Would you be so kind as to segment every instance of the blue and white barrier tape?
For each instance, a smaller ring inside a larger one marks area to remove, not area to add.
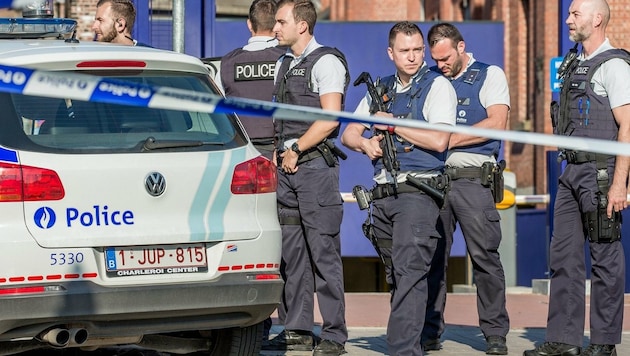
[[[547,146],[555,146],[569,149],[615,155],[621,154],[630,155],[630,143],[584,138],[580,138],[539,133],[486,129],[463,125],[434,125],[418,120],[404,120],[324,110],[315,108],[233,97],[226,98],[216,95],[172,88],[146,85],[77,73],[43,71],[11,66],[0,65],[0,91],[19,94],[120,104],[134,106],[175,110],[180,110],[183,106],[192,111],[215,113],[232,113],[242,114],[288,120],[309,121],[322,120],[344,122],[360,122],[400,126],[465,134],[528,144]]]

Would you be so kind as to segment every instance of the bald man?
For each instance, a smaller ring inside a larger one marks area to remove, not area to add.
[[[627,189],[630,157],[607,155],[581,151],[563,150],[561,157],[568,162],[560,178],[555,202],[553,234],[550,249],[551,281],[546,341],[535,349],[524,352],[524,356],[617,356],[615,345],[621,342],[624,302],[625,260],[621,237],[621,211],[627,207]],[[610,8],[605,0],[575,0],[571,3],[566,23],[569,28],[569,38],[582,46],[582,51],[560,76],[563,80],[559,104],[552,105],[552,118],[555,134],[630,142],[630,54],[626,51],[613,48],[606,37],[606,27],[610,18]],[[584,244],[587,239],[590,253],[591,273],[590,322],[590,344],[582,351],[582,344],[585,321],[585,261]]]

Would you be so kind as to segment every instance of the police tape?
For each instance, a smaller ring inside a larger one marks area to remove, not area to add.
[[[318,120],[391,125],[463,134],[534,145],[562,147],[568,149],[614,155],[630,155],[630,143],[538,133],[503,130],[487,129],[464,125],[431,124],[420,120],[407,120],[350,113],[250,99],[234,97],[226,98],[216,95],[188,90],[148,85],[115,79],[76,73],[37,70],[13,66],[0,65],[0,92],[56,98],[79,100],[172,110],[179,110],[183,107],[190,111],[213,113],[232,113],[285,120],[307,121],[309,122]]]

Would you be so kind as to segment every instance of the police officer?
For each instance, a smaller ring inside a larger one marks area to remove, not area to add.
[[[391,309],[387,330],[387,343],[391,355],[423,355],[420,338],[425,315],[427,296],[427,276],[439,236],[436,226],[438,219],[440,201],[419,187],[427,184],[432,189],[444,189],[442,174],[450,133],[397,126],[373,125],[379,133],[369,138],[362,136],[369,127],[359,123],[350,123],[343,132],[342,141],[349,149],[366,154],[372,161],[375,168],[374,177],[376,184],[371,190],[372,204],[371,211],[373,232],[379,246],[383,246],[379,251],[385,261],[392,261],[388,271],[388,280],[392,286]],[[380,111],[375,115],[403,120],[420,120],[436,125],[455,125],[456,94],[451,84],[444,77],[429,69],[424,59],[425,46],[422,33],[417,25],[406,21],[395,24],[389,32],[389,45],[387,51],[396,68],[396,74],[382,79],[378,85],[390,100],[386,101],[386,112]],[[371,103],[378,100],[368,95],[359,104],[354,113],[368,114],[370,110]],[[389,163],[385,164],[384,156],[390,158],[394,150],[398,169],[392,170]],[[392,138],[393,150],[388,149],[391,145],[382,145],[381,141],[387,141]]]
[[[566,159],[566,167],[559,179],[554,210],[554,226],[550,249],[550,263],[551,277],[546,342],[531,350],[525,351],[524,356],[578,355],[599,356],[617,355],[615,344],[621,343],[624,301],[625,261],[621,237],[620,214],[627,206],[627,185],[630,157],[596,154],[583,151],[564,150],[561,157]],[[582,45],[582,52],[572,62],[568,56],[566,73],[559,69],[562,82],[559,105],[552,105],[552,116],[555,134],[630,142],[630,55],[626,51],[613,48],[604,34],[610,18],[610,8],[605,0],[574,0],[571,4],[566,22],[571,40]],[[585,321],[585,261],[584,244],[588,237],[591,263],[590,322],[590,345],[581,351]]]
[[[273,91],[276,60],[284,53],[283,49],[276,47],[278,43],[273,33],[273,27],[275,23],[276,0],[254,0],[250,7],[247,25],[251,35],[247,45],[229,52],[221,58],[220,83],[226,96],[232,96],[263,100],[271,100]],[[245,115],[240,115],[239,117],[254,146],[266,157],[271,159],[274,150],[273,139],[274,134],[273,123],[272,119],[258,118]]]
[[[502,190],[502,168],[496,162],[501,142],[497,140],[457,133],[450,136],[448,157],[446,161],[446,171],[451,181],[446,203],[440,214],[441,225],[445,239],[440,239],[429,276],[429,300],[422,339],[425,350],[437,350],[441,348],[440,337],[444,329],[444,309],[447,291],[446,276],[447,263],[453,241],[453,234],[458,221],[463,233],[469,255],[472,261],[474,279],[477,290],[479,325],[487,341],[486,355],[506,355],[508,351],[505,337],[509,330],[509,319],[506,307],[505,282],[504,272],[498,250],[501,240],[500,217],[495,206],[495,194],[500,202]],[[508,86],[505,74],[499,67],[476,61],[472,54],[465,51],[465,42],[459,30],[451,24],[440,23],[433,26],[428,33],[430,52],[437,65],[435,69],[451,80],[458,97],[457,124],[502,130],[506,128],[510,101]]]
[[[285,282],[282,300],[278,310],[279,319],[284,324],[285,330],[262,347],[266,350],[309,350],[313,349],[314,295],[316,291],[323,322],[320,335],[321,341],[315,347],[312,355],[338,355],[345,353],[344,346],[347,339],[342,261],[341,257],[340,228],[343,211],[342,200],[339,191],[339,159],[331,153],[336,148],[331,141],[338,135],[338,123],[327,121],[304,122],[275,119],[275,130],[278,152],[278,211],[283,237],[281,272]],[[277,64],[274,98],[279,102],[339,111],[343,109],[344,96],[349,82],[349,76],[345,58],[338,50],[320,45],[313,36],[317,15],[313,2],[305,0],[279,0],[274,31],[280,44],[290,47]]]
[[[99,0],[96,6],[97,10],[95,16],[95,20],[91,28],[95,32],[97,40],[101,42],[107,42],[133,46],[139,46],[150,47],[149,45],[141,43],[131,37],[131,35],[136,16],[136,10],[131,0]]]

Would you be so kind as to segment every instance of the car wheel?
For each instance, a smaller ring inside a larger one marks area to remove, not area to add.
[[[263,330],[263,322],[244,328],[236,328],[213,330],[210,333],[211,345],[208,355],[213,356],[256,356],[260,354]],[[206,332],[201,333],[205,336]]]

